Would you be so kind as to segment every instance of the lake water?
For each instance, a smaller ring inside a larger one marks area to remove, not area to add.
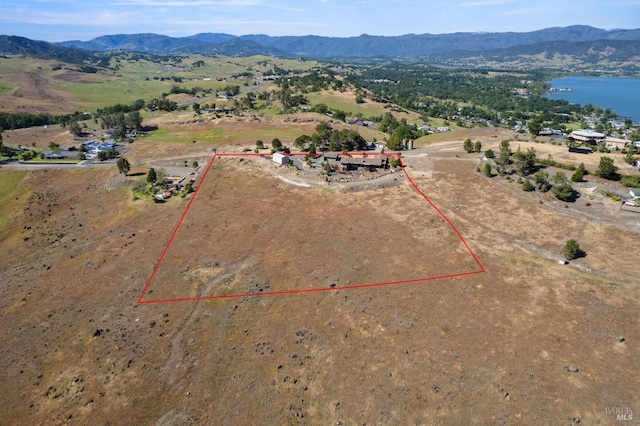
[[[640,79],[624,78],[582,77],[566,77],[550,81],[552,88],[559,89],[568,88],[572,91],[560,92],[552,92],[546,95],[548,98],[565,100],[571,103],[582,105],[593,104],[605,109],[610,109],[623,117],[629,117],[635,121],[640,121]]]

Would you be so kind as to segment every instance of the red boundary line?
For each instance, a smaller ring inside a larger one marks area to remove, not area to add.
[[[264,157],[266,154],[246,153],[216,153],[210,161],[205,172],[202,177],[198,186],[194,192],[170,237],[168,242],[137,300],[137,304],[151,304],[177,302],[253,297],[298,294],[349,289],[356,289],[412,283],[454,278],[484,273],[485,269],[477,257],[453,223],[426,195],[415,183],[408,173],[399,153],[384,154],[389,156],[397,155],[404,174],[412,186],[436,211],[448,224],[458,237],[479,267],[480,271],[471,271],[446,275],[387,282],[352,285],[347,286],[275,291],[269,292],[188,297],[165,299],[143,300],[154,278],[185,218],[216,158],[221,157],[236,157],[240,156],[251,157]],[[366,156],[370,153],[361,152],[352,154]],[[306,156],[309,154],[288,154],[292,156]]]

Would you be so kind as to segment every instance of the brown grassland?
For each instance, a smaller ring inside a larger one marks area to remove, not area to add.
[[[356,192],[291,186],[277,179],[254,160],[225,159],[214,164],[164,266],[146,298],[269,291],[336,284],[335,290],[316,293],[137,305],[137,300],[189,199],[176,199],[161,205],[132,199],[130,185],[144,176],[124,178],[111,168],[17,171],[0,168],[0,179],[15,182],[4,195],[0,212],[7,220],[0,230],[0,314],[2,318],[0,338],[0,403],[5,424],[488,424],[568,424],[579,418],[582,424],[611,424],[615,419],[608,407],[640,408],[640,376],[635,374],[640,336],[638,324],[639,300],[636,253],[640,252],[638,215],[613,208],[607,199],[564,205],[548,194],[526,194],[513,184],[476,173],[477,157],[462,153],[458,142],[441,142],[442,151],[423,157],[405,157],[406,168],[417,184],[454,223],[485,267],[486,273],[466,277],[363,289],[341,290],[344,285],[470,270],[475,265],[448,228],[403,178],[393,185]],[[157,153],[151,140],[133,142],[127,155],[141,172],[151,163],[186,158],[211,159],[211,143],[161,143]],[[568,238],[576,238],[588,255],[564,267],[556,263]],[[483,134],[484,147],[501,140]],[[234,143],[219,150],[241,151]],[[247,137],[241,144],[252,146],[255,139]]]

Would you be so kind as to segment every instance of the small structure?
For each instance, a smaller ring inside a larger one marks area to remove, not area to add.
[[[629,192],[632,198],[633,197],[635,199],[640,199],[640,188],[629,188]]]
[[[447,127],[441,126],[443,127],[439,127],[438,126],[437,131],[441,133],[443,132],[447,132],[450,131],[449,127]]]
[[[563,259],[559,259],[558,262],[561,265],[567,265],[569,262],[567,260]]]
[[[287,155],[282,153],[277,152],[272,155],[272,161],[276,163],[276,164],[283,165],[288,164],[291,158]]]

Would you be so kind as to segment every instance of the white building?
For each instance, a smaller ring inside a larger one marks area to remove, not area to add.
[[[605,139],[606,135],[592,130],[575,130],[569,134],[568,138],[578,141],[583,142],[595,144]]]
[[[283,165],[288,164],[290,160],[290,157],[285,154],[277,152],[272,155],[272,161],[276,163],[276,164]]]

